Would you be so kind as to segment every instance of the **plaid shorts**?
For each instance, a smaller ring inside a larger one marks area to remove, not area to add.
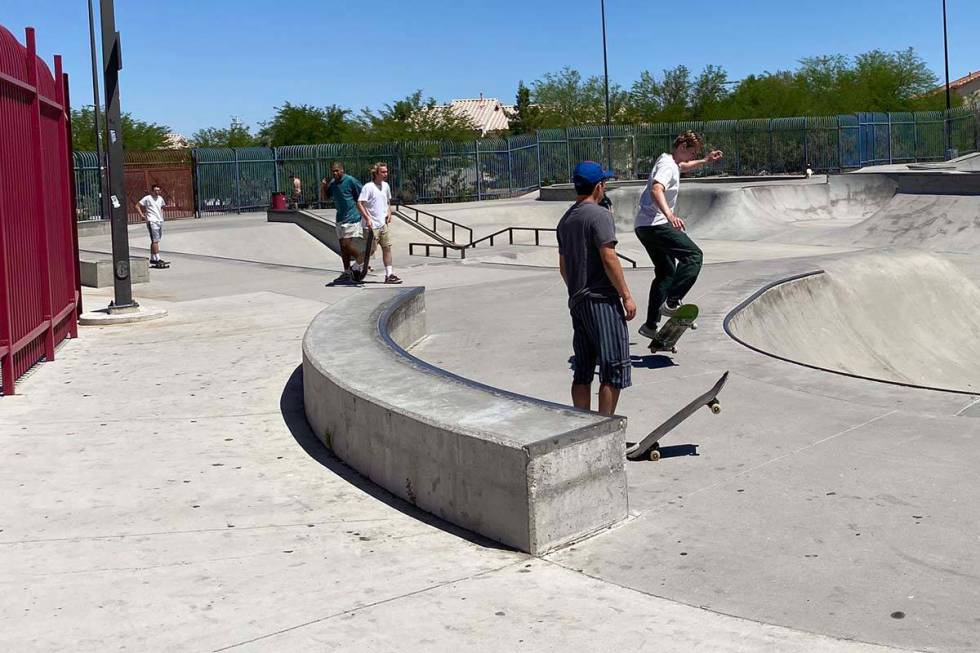
[[[573,325],[574,374],[573,385],[589,385],[593,381],[598,363],[600,382],[621,389],[631,386],[631,363],[629,349],[629,337],[624,313],[620,300],[616,299],[584,299],[570,309]]]

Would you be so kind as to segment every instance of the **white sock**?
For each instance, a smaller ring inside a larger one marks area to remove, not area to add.
[[[351,270],[359,272],[361,268],[361,265],[355,262],[354,262],[352,263],[351,264]]]
[[[155,262],[159,260],[159,255],[157,254],[151,254],[151,261]]]
[[[389,265],[388,264],[385,268],[386,276],[392,276],[393,272],[393,266]]]

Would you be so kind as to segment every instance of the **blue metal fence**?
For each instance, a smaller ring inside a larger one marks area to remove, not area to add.
[[[801,172],[808,167],[817,172],[840,172],[869,165],[945,159],[948,145],[961,153],[980,150],[977,113],[961,108],[947,112],[891,113],[864,113],[826,117],[680,122],[633,126],[593,126],[540,130],[532,135],[458,142],[417,142],[366,144],[321,144],[271,148],[193,149],[196,207],[199,214],[260,210],[268,206],[271,193],[292,189],[291,176],[301,179],[303,205],[322,206],[321,181],[329,177],[331,163],[341,161],[348,173],[367,181],[372,163],[387,162],[392,190],[405,203],[435,203],[512,197],[546,185],[569,181],[575,162],[586,159],[612,163],[613,171],[622,179],[643,178],[679,132],[690,129],[705,135],[706,147],[725,150],[725,161],[704,173],[732,175],[759,175]],[[99,216],[98,169],[94,153],[75,153],[79,220]]]

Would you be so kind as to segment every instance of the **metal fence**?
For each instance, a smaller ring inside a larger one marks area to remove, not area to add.
[[[819,117],[683,122],[630,126],[593,126],[540,130],[532,135],[458,142],[416,142],[369,144],[320,144],[272,148],[196,149],[192,153],[195,206],[199,215],[256,210],[268,206],[271,193],[293,189],[293,178],[300,179],[301,205],[322,206],[329,200],[322,195],[321,181],[328,177],[331,163],[340,160],[348,173],[367,181],[372,162],[386,161],[393,192],[405,203],[437,203],[512,197],[549,184],[568,182],[576,162],[587,159],[611,163],[614,172],[623,179],[644,178],[661,152],[668,151],[676,134],[691,129],[704,135],[707,147],[725,150],[724,161],[699,174],[759,175],[803,172],[808,167],[817,172],[839,172],[876,164],[944,160],[949,146],[962,153],[978,151],[978,115],[965,108],[948,112],[874,113]],[[79,214],[91,216],[97,211],[97,173],[92,176],[94,153],[76,153],[76,182],[79,188]],[[169,202],[168,181],[162,181]]]
[[[0,25],[0,386],[5,395],[14,394],[14,381],[41,360],[54,361],[56,345],[67,337],[77,337],[77,317],[80,295],[77,272],[77,241],[73,219],[67,78],[62,72],[61,56],[54,57],[54,75],[37,55],[34,29],[26,29],[26,48],[7,30]]]
[[[162,194],[167,202],[164,211],[165,220],[192,217],[196,214],[197,206],[195,199],[194,168],[193,156],[191,150],[159,150],[149,152],[131,151],[126,152],[124,175],[128,221],[133,224],[143,221],[136,209],[136,203],[149,192],[153,185],[160,185]],[[76,219],[80,221],[103,219],[100,198],[100,167],[96,152],[74,152],[74,177],[78,195],[76,209]]]

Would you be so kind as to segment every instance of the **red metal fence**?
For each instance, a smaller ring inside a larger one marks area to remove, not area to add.
[[[76,337],[80,288],[76,269],[77,245],[73,211],[72,185],[73,164],[70,147],[67,77],[62,73],[60,56],[54,57],[55,75],[37,55],[34,30],[26,29],[26,48],[6,29],[0,25],[0,385],[4,395],[14,394],[14,381],[40,360],[54,361],[56,345],[67,337]]]

